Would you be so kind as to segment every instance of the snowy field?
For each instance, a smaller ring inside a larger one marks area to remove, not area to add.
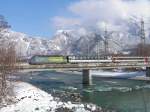
[[[137,71],[133,72],[123,71],[119,70],[121,71],[107,71],[100,70],[96,71],[91,71],[91,74],[94,76],[107,77],[111,77],[124,78],[131,78],[141,76],[145,76],[145,72],[143,71]]]
[[[91,112],[97,110],[95,109],[100,109],[99,110],[98,112],[102,112],[100,107],[98,108],[94,105],[90,104],[74,104],[70,102],[61,102],[59,98],[55,98],[53,97],[49,94],[35,87],[34,86],[27,83],[21,82],[15,82],[14,85],[14,91],[16,96],[15,97],[16,102],[14,104],[10,105],[7,106],[0,109],[0,112],[71,112],[66,110],[70,110],[74,112]]]

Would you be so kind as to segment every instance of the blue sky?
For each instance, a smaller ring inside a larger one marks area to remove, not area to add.
[[[108,29],[112,30],[116,30],[123,29],[125,27],[123,23],[118,23],[118,20],[124,21],[125,20],[130,20],[128,19],[132,17],[145,18],[150,18],[150,0],[0,0],[0,14],[5,16],[7,20],[12,27],[12,30],[25,33],[31,36],[37,36],[51,38],[55,34],[56,30],[63,29],[75,30],[82,34],[86,34],[87,31],[88,33],[88,29],[93,29],[93,28],[98,30],[103,29],[106,25]]]
[[[6,19],[12,27],[12,29],[18,32],[22,32],[28,34],[32,36],[38,36],[49,37],[53,36],[53,35],[55,31],[52,24],[51,23],[51,19],[56,16],[65,16],[70,15],[68,9],[67,11],[67,6],[75,0],[0,0],[0,14],[5,16]]]

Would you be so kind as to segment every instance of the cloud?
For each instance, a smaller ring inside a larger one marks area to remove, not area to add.
[[[76,28],[77,26],[81,26],[86,28],[91,27],[96,28],[100,28],[104,26],[103,22],[104,23],[109,24],[107,25],[111,27],[109,28],[120,28],[125,20],[126,20],[133,16],[140,18],[142,17],[145,18],[149,18],[150,16],[150,1],[148,0],[80,0],[80,1],[72,3],[73,4],[69,5],[67,9],[77,18],[69,17],[62,17],[56,16],[58,17],[53,18],[54,26],[58,28]]]
[[[106,20],[111,21],[111,19],[117,19],[115,18],[126,16],[124,9],[125,9],[125,4],[122,4],[122,1],[118,0],[85,0],[83,1],[78,2],[74,4],[73,4],[69,7],[70,11],[75,14],[80,16],[81,17],[85,19],[90,19],[97,20],[95,19]]]
[[[56,29],[65,29],[79,26],[80,24],[80,20],[79,19],[71,18],[60,17],[56,16],[58,17],[54,17],[52,21]]]

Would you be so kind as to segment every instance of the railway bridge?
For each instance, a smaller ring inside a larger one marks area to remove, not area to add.
[[[71,62],[65,63],[49,63],[31,64],[28,63],[24,64],[20,64],[18,67],[21,69],[43,69],[60,70],[74,70],[74,71],[78,70],[82,71],[83,80],[83,84],[88,84],[88,85],[92,84],[92,77],[90,73],[90,70],[108,69],[119,68],[141,68],[145,67],[146,69],[146,76],[149,77],[150,77],[150,57],[110,57],[112,58],[102,59],[92,59],[88,58],[76,59],[74,58],[69,61]]]

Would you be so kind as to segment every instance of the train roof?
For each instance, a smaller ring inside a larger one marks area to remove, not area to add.
[[[32,57],[38,56],[41,57],[54,57],[52,56],[61,57],[65,57],[62,55],[35,55],[33,56]]]

